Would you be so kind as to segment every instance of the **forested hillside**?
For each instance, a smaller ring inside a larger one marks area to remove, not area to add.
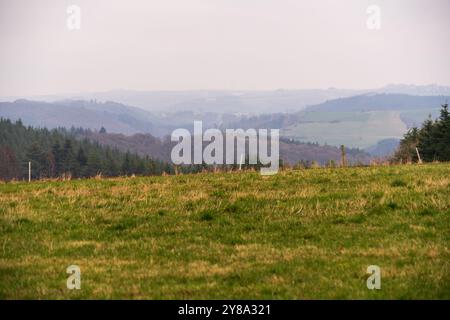
[[[92,141],[124,151],[129,150],[143,156],[150,154],[153,158],[168,162],[170,162],[170,154],[173,147],[176,143],[170,141],[170,137],[157,138],[149,134],[137,134],[129,136],[121,134],[94,131],[87,129],[74,129],[70,132],[78,138],[82,139],[86,138]],[[280,138],[280,157],[283,164],[294,166],[300,163],[303,166],[310,166],[313,162],[322,165],[326,165],[332,162],[339,163],[341,158],[341,150],[337,147],[324,145],[320,145],[316,143],[301,143],[290,139]],[[346,148],[346,152],[349,164],[368,164],[370,160],[370,155],[358,149]]]
[[[50,178],[64,176],[69,177],[91,177],[100,174],[107,176],[130,175],[128,174],[148,175],[174,172],[172,166],[165,162],[158,160],[154,160],[148,156],[140,156],[134,153],[120,151],[116,149],[98,144],[87,139],[80,140],[76,139],[65,129],[52,130],[44,129],[38,129],[24,126],[21,121],[13,122],[0,118],[0,180],[22,179],[28,176],[28,162],[31,161],[33,179],[42,178]]]

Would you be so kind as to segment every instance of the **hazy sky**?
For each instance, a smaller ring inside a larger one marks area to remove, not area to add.
[[[116,89],[159,90],[223,89],[291,89],[336,87],[345,88],[375,88],[390,83],[439,84],[450,85],[450,0],[309,0],[120,0],[0,0],[0,96],[17,96],[95,91]],[[77,4],[81,9],[81,30],[69,30],[66,24],[68,5]],[[365,12],[369,5],[378,5],[381,10],[381,29],[371,31],[366,24],[369,15]]]

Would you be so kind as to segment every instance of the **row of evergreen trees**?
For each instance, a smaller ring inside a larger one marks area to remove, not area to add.
[[[406,133],[401,141],[398,149],[394,156],[394,161],[409,162],[418,162],[416,147],[419,152],[421,159],[426,162],[439,161],[450,161],[450,119],[448,107],[448,104],[443,104],[440,113],[440,117],[432,121],[431,116],[423,123],[421,128],[412,128]]]
[[[100,174],[104,176],[135,175],[157,175],[165,173],[174,173],[173,165],[160,161],[151,159],[147,156],[143,157],[127,152],[126,153],[88,141],[87,139],[79,140],[61,130],[38,129],[24,126],[20,120],[14,123],[6,119],[0,119],[0,180],[23,179],[28,177],[28,162],[31,161],[32,179],[51,178],[65,176],[70,176],[75,178],[90,177]]]

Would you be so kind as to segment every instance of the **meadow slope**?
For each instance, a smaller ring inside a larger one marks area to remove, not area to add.
[[[50,299],[119,298],[135,299],[254,298],[262,299],[359,298],[377,299],[386,298],[426,298],[450,299],[450,164],[297,170],[284,171],[275,176],[264,177],[255,172],[62,181],[0,184],[0,299],[28,298]],[[67,290],[66,285],[66,268],[73,264],[81,267],[81,290]],[[381,269],[381,290],[368,290],[366,286],[368,265],[378,265]]]

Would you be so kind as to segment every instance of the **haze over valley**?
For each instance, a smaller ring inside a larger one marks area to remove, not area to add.
[[[440,107],[450,96],[450,88],[436,85],[423,86],[403,85],[390,85],[378,90],[342,90],[336,89],[256,91],[255,92],[215,91],[152,92],[116,91],[89,94],[37,97],[41,101],[21,99],[10,102],[0,102],[0,117],[16,120],[20,119],[27,125],[50,128],[70,127],[89,129],[97,131],[104,127],[108,133],[121,134],[127,136],[141,134],[163,141],[174,130],[178,128],[192,129],[193,121],[201,119],[205,128],[280,128],[282,137],[288,141],[306,143],[317,143],[322,146],[338,147],[344,145],[349,148],[357,148],[374,156],[386,156],[394,151],[398,142],[408,129],[419,125],[429,116],[437,118]],[[121,145],[122,149],[128,148],[142,152],[142,147],[122,145],[107,139],[109,145]]]

